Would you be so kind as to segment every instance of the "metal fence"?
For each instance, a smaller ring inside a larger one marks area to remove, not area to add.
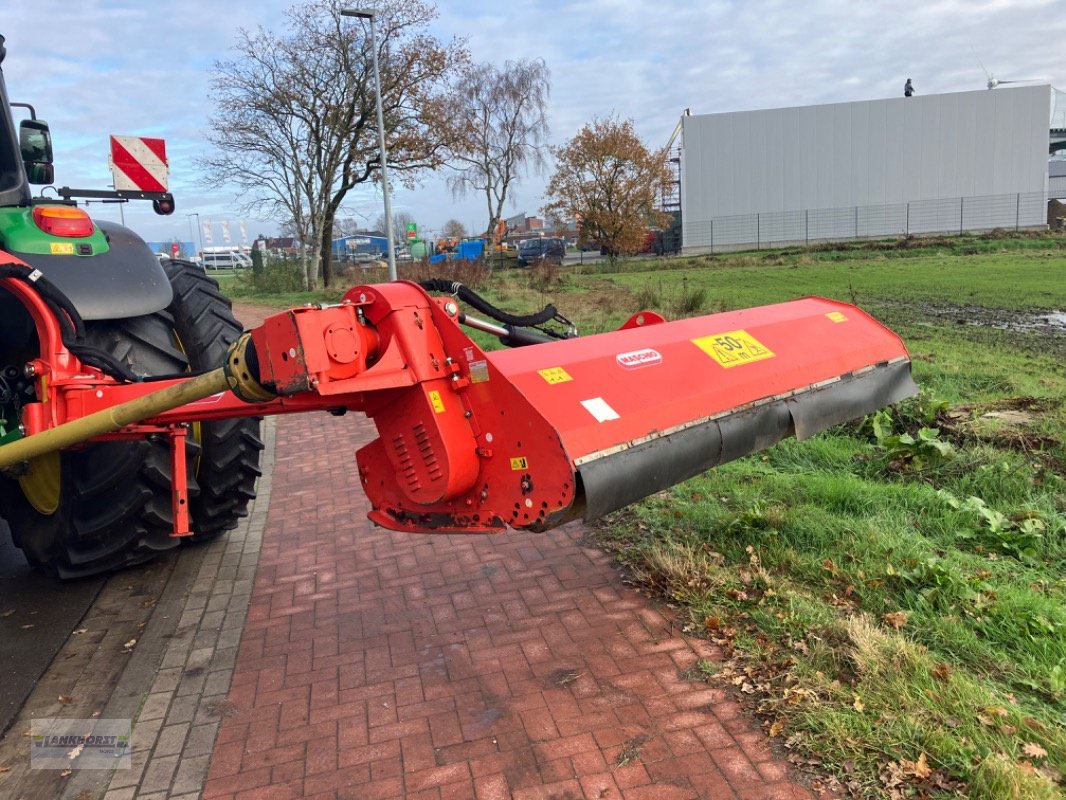
[[[1046,226],[1048,193],[1035,192],[1004,195],[952,198],[883,205],[761,213],[684,221],[684,251],[691,251],[805,244],[836,240],[955,233],[1003,228],[1013,230]],[[1066,197],[1066,182],[1061,188]]]

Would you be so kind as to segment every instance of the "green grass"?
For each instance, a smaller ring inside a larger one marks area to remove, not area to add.
[[[909,346],[923,396],[857,424],[840,426],[805,442],[787,441],[672,488],[601,521],[593,533],[645,587],[676,604],[689,633],[710,637],[725,649],[729,661],[700,671],[700,678],[736,688],[772,735],[805,760],[817,761],[853,795],[876,797],[1062,798],[1066,750],[1066,333],[1003,327],[1035,310],[1066,310],[1066,238],[1055,236],[988,236],[637,261],[548,272],[517,270],[462,278],[504,308],[522,313],[552,302],[585,332],[609,329],[644,307],[675,317],[764,304],[815,294],[857,303],[899,332]],[[308,302],[302,294],[266,298],[279,306]]]

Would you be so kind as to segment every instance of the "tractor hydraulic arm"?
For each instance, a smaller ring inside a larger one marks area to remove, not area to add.
[[[667,323],[654,314],[635,315],[620,331],[487,353],[461,331],[461,311],[452,297],[433,298],[415,283],[397,282],[353,288],[337,306],[300,308],[276,314],[236,342],[224,367],[201,376],[140,383],[121,382],[76,363],[59,371],[45,358],[30,365],[42,387],[22,415],[26,437],[0,447],[0,467],[9,467],[36,455],[92,438],[131,437],[168,430],[180,437],[180,426],[196,420],[317,410],[362,412],[375,422],[379,437],[356,453],[359,479],[371,503],[370,519],[387,528],[409,531],[501,531],[507,527],[545,530],[577,517],[594,518],[728,460],[762,449],[791,434],[804,438],[837,423],[859,417],[915,392],[906,350],[897,336],[855,307],[818,298]],[[57,363],[70,365],[71,357],[53,342]]]

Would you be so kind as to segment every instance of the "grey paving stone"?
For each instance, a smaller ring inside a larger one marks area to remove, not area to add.
[[[223,669],[209,673],[204,684],[203,691],[205,695],[227,694],[232,680],[232,674],[230,670]]]
[[[188,695],[183,697],[176,697],[171,704],[170,708],[166,717],[166,723],[169,725],[192,721],[195,715],[199,699],[196,695]]]
[[[162,669],[158,671],[152,685],[151,692],[153,694],[163,692],[173,692],[176,688],[182,677],[182,669],[173,666],[172,668]]]
[[[192,757],[204,755],[210,756],[213,751],[214,743],[218,733],[219,721],[217,717],[213,722],[197,725],[191,728],[183,750],[183,757]]]
[[[192,694],[199,694],[202,690],[207,676],[199,667],[194,669],[200,671],[195,674],[186,673],[179,684],[176,691],[176,697],[182,697]]]
[[[158,758],[152,758],[145,771],[140,784],[141,796],[143,798],[159,791],[164,797],[168,792],[179,762],[179,756],[175,755]]]
[[[165,726],[160,732],[153,751],[152,758],[181,754],[190,728],[189,723],[181,723],[176,725]]]
[[[185,755],[178,768],[171,790],[171,794],[180,794],[198,791],[202,788],[210,763],[210,755],[204,755],[192,757]]]
[[[138,721],[146,721],[163,718],[166,714],[172,698],[172,693],[168,691],[166,692],[159,692],[148,695],[138,715]]]

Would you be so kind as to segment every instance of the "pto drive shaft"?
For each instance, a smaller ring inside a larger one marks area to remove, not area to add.
[[[116,432],[127,426],[179,407],[239,386],[242,399],[256,398],[263,401],[271,397],[264,391],[255,392],[259,385],[251,382],[244,370],[240,368],[240,356],[247,346],[248,335],[244,334],[231,348],[227,364],[204,374],[184,380],[143,396],[12,442],[0,448],[0,469],[7,468],[44,454],[66,448],[105,434]]]

